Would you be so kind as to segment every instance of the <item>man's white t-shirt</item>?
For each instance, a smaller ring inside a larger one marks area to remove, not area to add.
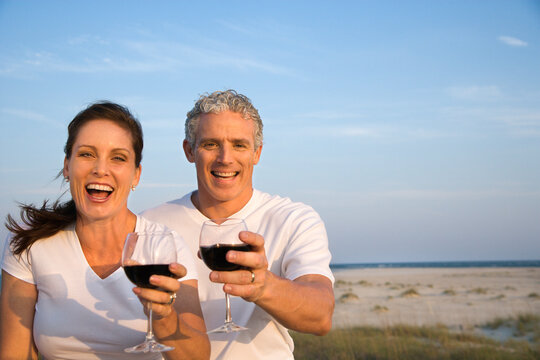
[[[289,199],[270,195],[254,189],[252,197],[245,207],[230,217],[244,219],[249,231],[263,235],[265,242],[265,249],[270,271],[281,277],[292,280],[306,274],[320,274],[334,281],[329,265],[331,257],[328,247],[328,240],[324,224],[319,215],[310,207],[304,204],[293,202]],[[245,301],[238,297],[231,297],[232,317],[235,323],[247,327],[247,331],[225,334],[210,334],[212,359],[293,359],[293,342],[287,330],[271,316],[253,303]],[[193,206],[190,193],[181,198],[143,212],[145,217],[164,224],[177,232],[185,239],[193,254],[197,254],[200,230],[203,222],[208,219]],[[196,257],[195,261],[199,278],[199,295],[207,329],[214,329],[223,323],[225,318],[225,297],[222,289],[223,285],[209,282],[209,270],[203,261]]]
[[[161,354],[127,354],[122,349],[141,343],[145,339],[147,320],[142,304],[132,290],[135,286],[126,277],[123,268],[119,268],[105,279],[101,279],[87,263],[73,224],[49,238],[39,240],[32,245],[29,251],[23,252],[20,257],[13,255],[8,242],[5,247],[5,254],[2,268],[11,275],[26,282],[36,285],[38,294],[35,310],[33,336],[39,352],[47,359],[162,359]],[[197,279],[193,257],[184,240],[175,234],[179,262],[187,268],[188,274],[179,281]],[[163,231],[166,227],[137,216],[136,231]]]

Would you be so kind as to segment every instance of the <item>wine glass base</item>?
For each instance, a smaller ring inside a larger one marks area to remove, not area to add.
[[[148,340],[138,345],[128,348],[124,349],[125,352],[130,353],[138,353],[159,352],[164,352],[169,351],[174,349],[174,347],[167,346],[159,343],[154,340]]]
[[[216,333],[228,333],[246,330],[248,329],[246,328],[238,325],[232,322],[226,322],[221,326],[215,329],[208,331],[207,334]]]

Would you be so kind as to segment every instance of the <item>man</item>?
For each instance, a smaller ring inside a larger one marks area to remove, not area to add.
[[[330,330],[334,305],[333,276],[329,268],[330,256],[325,227],[318,214],[309,206],[253,189],[252,180],[254,167],[259,161],[262,149],[262,122],[257,111],[248,98],[231,90],[201,96],[187,116],[183,146],[186,157],[196,168],[198,190],[145,212],[144,217],[163,223],[178,232],[189,244],[194,254],[198,253],[198,242],[201,226],[205,220],[231,217],[244,219],[249,231],[239,233],[240,240],[252,246],[250,252],[231,251],[227,252],[227,260],[250,269],[227,272],[210,271],[201,260],[197,258],[199,278],[199,293],[207,329],[214,329],[223,323],[225,316],[224,291],[232,295],[232,315],[234,322],[249,329],[233,333],[211,334],[212,359],[292,359],[293,344],[287,329],[319,335],[324,335]]]

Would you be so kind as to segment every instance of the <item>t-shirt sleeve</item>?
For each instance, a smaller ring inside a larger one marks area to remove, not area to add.
[[[328,247],[328,239],[325,227],[323,222],[319,215],[309,207],[307,207],[295,215],[291,229],[290,240],[285,248],[282,265],[282,272],[286,278],[293,280],[301,276],[311,274],[317,274],[325,276],[334,282],[334,278],[330,268],[331,254]]]
[[[188,246],[182,237],[173,231],[175,235],[177,254],[178,263],[182,264],[186,268],[187,272],[186,276],[185,276],[178,281],[194,280],[198,280],[198,276],[194,260],[192,255]]]
[[[186,241],[175,231],[160,223],[148,220],[145,216],[138,216],[138,221],[136,227],[136,231],[159,231],[170,230],[174,234],[177,253],[177,262],[185,267],[187,271],[186,276],[182,277],[179,281],[193,280],[198,280],[198,276],[194,260]]]
[[[13,254],[11,243],[11,237],[8,237],[5,243],[4,247],[4,251],[2,263],[2,269],[11,275],[19,279],[32,284],[36,284],[34,278],[31,265],[28,260],[29,256],[27,251],[24,251],[21,255],[17,255]]]

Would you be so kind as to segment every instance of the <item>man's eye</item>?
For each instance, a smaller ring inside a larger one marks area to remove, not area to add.
[[[217,144],[215,143],[205,143],[204,142],[203,147],[207,149],[212,148],[218,147],[217,146]]]

